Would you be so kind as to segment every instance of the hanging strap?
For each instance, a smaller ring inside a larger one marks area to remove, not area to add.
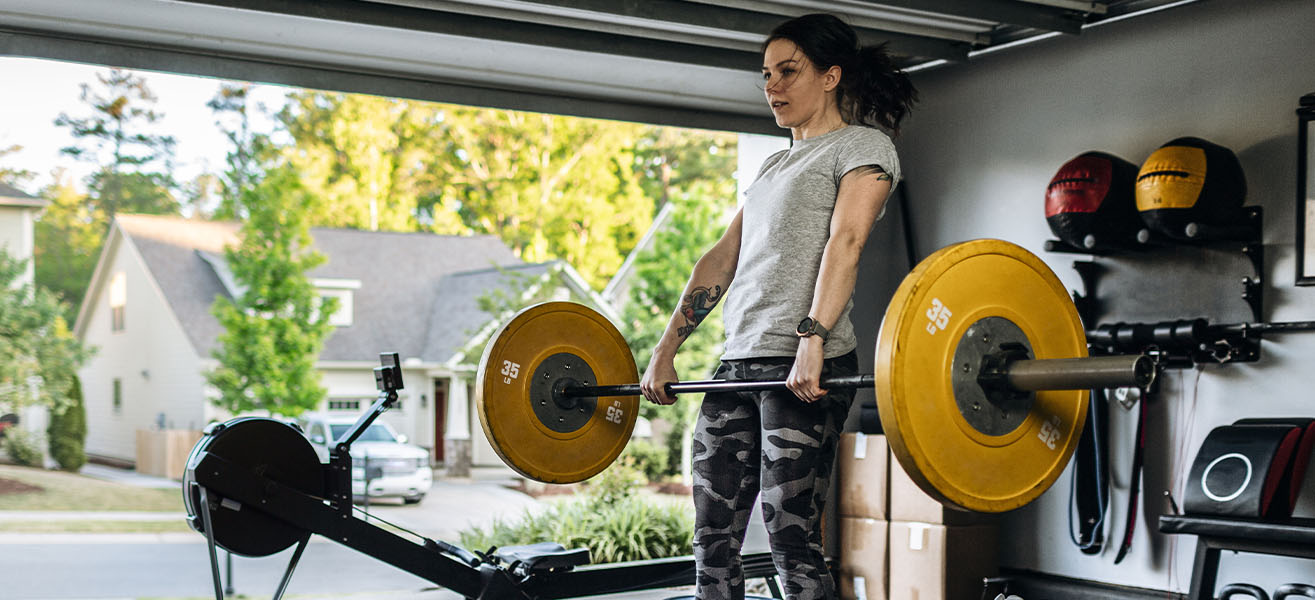
[[[1138,517],[1139,498],[1141,485],[1145,443],[1144,422],[1146,418],[1147,405],[1153,396],[1151,392],[1144,392],[1138,403],[1139,409],[1136,431],[1136,443],[1132,465],[1126,524],[1123,541],[1113,564],[1118,564],[1125,558],[1129,551],[1132,543]]]
[[[1104,527],[1109,498],[1107,428],[1108,424],[1108,406],[1103,390],[1092,390],[1087,423],[1080,438],[1070,492],[1069,528],[1071,541],[1085,554],[1093,555],[1101,552],[1104,540]],[[1074,527],[1075,511],[1077,523]]]

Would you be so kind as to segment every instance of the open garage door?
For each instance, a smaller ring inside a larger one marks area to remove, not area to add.
[[[226,0],[6,0],[0,3],[0,54],[45,58],[482,106],[702,128],[779,134],[757,88],[759,40],[777,23],[793,15],[823,11],[838,14],[854,25],[865,43],[887,42],[906,67],[915,69],[966,61],[977,54],[1057,35],[1074,35],[1086,27],[1185,3],[1166,0],[888,0],[880,3],[861,0]]]

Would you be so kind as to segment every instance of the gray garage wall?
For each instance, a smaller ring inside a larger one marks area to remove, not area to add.
[[[899,140],[920,254],[967,238],[994,237],[1016,242],[1043,257],[1071,289],[1081,285],[1070,265],[1078,256],[1044,253],[1043,243],[1050,235],[1043,213],[1044,188],[1060,165],[1085,150],[1104,150],[1139,164],[1158,146],[1178,136],[1197,135],[1234,149],[1242,161],[1249,184],[1248,203],[1265,207],[1267,320],[1315,320],[1315,288],[1294,288],[1295,110],[1299,96],[1315,91],[1315,3],[1308,0],[1211,0],[1091,29],[1076,37],[1059,38],[978,57],[970,63],[914,74],[923,99]],[[1003,565],[1161,590],[1187,591],[1195,540],[1154,534],[1156,516],[1168,510],[1163,491],[1182,497],[1182,479],[1202,439],[1212,427],[1246,416],[1315,415],[1314,333],[1268,339],[1260,362],[1169,372],[1160,401],[1151,404],[1142,514],[1131,554],[1122,565],[1113,566],[1114,547],[1097,556],[1083,556],[1067,539],[1068,474],[1040,500],[1003,518]],[[1206,316],[1226,321],[1246,318],[1235,277],[1224,278],[1216,296],[1229,314],[1189,314],[1204,310],[1154,278],[1138,281],[1135,272],[1101,288],[1111,309],[1102,320]],[[906,267],[896,212],[876,229],[864,260],[855,323],[874,334],[885,304]],[[1268,588],[1285,581],[1315,582],[1315,561],[1226,554],[1219,581],[1253,581]],[[1107,538],[1121,538],[1125,516],[1134,415],[1112,408],[1114,497]],[[1313,493],[1306,493],[1301,513],[1315,514]],[[865,361],[871,360],[871,337],[864,341]],[[1136,290],[1137,303],[1125,301]]]

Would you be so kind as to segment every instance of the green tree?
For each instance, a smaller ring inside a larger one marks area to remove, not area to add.
[[[220,393],[214,404],[233,414],[256,411],[293,416],[318,406],[324,396],[315,364],[325,339],[333,331],[328,319],[338,305],[331,299],[321,302],[305,273],[325,261],[323,255],[311,249],[310,216],[316,209],[314,196],[302,188],[295,172],[286,167],[270,171],[264,179],[243,195],[240,210],[247,216],[240,231],[240,244],[225,250],[225,257],[240,291],[235,299],[217,298],[212,310],[224,329],[214,354],[220,365],[205,377]]]
[[[74,375],[67,396],[70,401],[59,410],[52,410],[47,433],[50,455],[62,470],[77,472],[86,462],[85,443],[87,431],[86,414],[80,380]]]
[[[640,181],[646,195],[655,200],[655,211],[660,209],[675,196],[688,197],[696,196],[718,204],[728,202],[735,196],[736,182],[733,176],[737,163],[737,136],[731,133],[699,131],[665,127],[653,127],[637,143],[635,153],[642,176]]]
[[[636,152],[646,194],[656,199],[655,206],[670,205],[668,219],[658,224],[651,246],[635,256],[621,327],[642,372],[677,305],[695,263],[723,232],[735,204],[736,140],[733,134],[654,128],[640,143]],[[687,379],[702,379],[712,375],[721,353],[724,330],[720,311],[713,312],[681,346],[675,360],[678,374]],[[659,418],[673,425],[666,442],[670,473],[680,472],[681,462],[688,454],[689,435],[702,397],[690,395],[667,407],[644,403],[640,413],[647,419]]]
[[[273,156],[274,150],[268,134],[255,131],[252,125],[253,110],[264,111],[263,105],[251,106],[252,85],[248,83],[223,83],[207,105],[216,115],[215,123],[225,135],[231,146],[226,156],[226,170],[217,177],[219,202],[212,215],[219,219],[236,220],[244,217],[239,208],[243,194],[260,182]]]
[[[52,291],[63,301],[65,309],[64,318],[69,322],[74,322],[99,254],[102,238],[102,231],[91,211],[91,207],[85,196],[76,189],[67,173],[61,170],[54,173],[55,181],[42,191],[41,195],[48,203],[34,225],[35,249],[35,279],[38,284]]]
[[[697,260],[720,236],[727,222],[728,202],[704,202],[689,196],[678,195],[672,198],[673,208],[669,219],[655,235],[653,247],[636,256],[629,298],[623,310],[622,330],[642,372],[646,367],[671,315],[680,303],[684,286]],[[703,379],[712,375],[721,353],[724,332],[721,311],[713,311],[683,343],[675,359],[676,371],[685,379]],[[696,417],[701,395],[682,396],[675,404],[663,406],[643,402],[640,415],[650,419],[660,418],[673,425],[667,440],[670,473],[680,472],[680,462],[688,453],[688,433]]]
[[[181,192],[180,205],[183,215],[189,219],[204,220],[214,220],[224,203],[222,184],[220,177],[212,173],[204,172],[197,175],[189,182],[182,186]],[[230,220],[237,220],[237,217],[224,216]]]
[[[430,172],[440,181],[443,203],[456,210],[464,224],[475,232],[496,234],[524,260],[532,263],[561,258],[577,269],[589,284],[601,288],[652,222],[652,200],[644,196],[636,166],[635,146],[649,126],[561,116],[452,106],[441,111],[441,158]]]
[[[112,69],[107,73],[97,74],[98,89],[89,84],[81,84],[81,99],[91,110],[88,116],[76,118],[62,112],[55,121],[56,126],[69,128],[76,144],[63,148],[61,152],[76,159],[94,163],[100,167],[88,178],[89,200],[94,212],[103,226],[107,226],[119,211],[156,214],[177,214],[179,205],[173,193],[176,185],[171,175],[175,141],[173,137],[149,132],[164,116],[152,108],[158,100],[147,86],[144,78],[126,70]]]
[[[159,214],[177,214],[180,206],[175,196],[176,185],[171,175],[174,138],[149,132],[163,116],[151,108],[157,101],[142,78],[128,71],[113,69],[97,76],[98,86],[82,83],[80,99],[89,108],[87,116],[74,117],[62,112],[54,122],[56,126],[68,128],[76,142],[60,151],[78,160],[92,163],[98,166],[86,180],[87,194],[75,200],[76,193],[68,182],[58,181],[44,194],[52,203],[37,230],[37,283],[56,291],[69,306],[69,316],[77,314],[108,227],[119,212]],[[63,205],[54,207],[57,198]]]
[[[600,288],[616,270],[651,222],[654,200],[645,195],[637,146],[656,128],[637,124],[438,104],[370,96],[307,91],[293,95],[278,116],[293,142],[282,150],[282,159],[301,175],[303,185],[323,203],[315,225],[387,230],[429,230],[444,234],[488,233],[498,236],[526,262],[567,261],[593,285]]]
[[[26,261],[13,258],[6,250],[0,248],[0,405],[12,412],[18,412],[26,406],[39,405],[56,412],[64,410],[70,401],[68,394],[75,372],[92,353],[71,334],[63,315],[63,309],[53,293],[29,283],[17,286],[17,281],[26,268]]]
[[[291,95],[279,118],[294,143],[283,150],[283,158],[300,176],[304,187],[319,199],[321,206],[315,225],[373,230],[416,231],[426,224],[419,208],[421,199],[434,193],[432,177],[428,172],[432,159],[438,104],[354,94],[305,91]],[[460,226],[448,215],[442,226],[449,233],[462,233],[454,228]],[[431,211],[426,217],[432,222],[434,216]]]
[[[30,181],[34,175],[31,171],[17,168],[0,165],[0,183],[6,184],[12,186],[20,186]],[[18,145],[13,145],[6,147],[0,147],[0,160],[6,156],[18,152],[23,148]]]

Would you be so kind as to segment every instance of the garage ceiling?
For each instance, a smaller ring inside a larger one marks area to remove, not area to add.
[[[972,61],[974,56],[1061,35],[1079,35],[1083,29],[1189,3],[1193,0],[374,0],[0,0],[0,54],[35,57],[485,106],[716,129],[778,134],[758,87],[759,43],[768,31],[785,18],[813,12],[832,12],[853,25],[865,43],[887,42],[906,69],[919,70]]]

